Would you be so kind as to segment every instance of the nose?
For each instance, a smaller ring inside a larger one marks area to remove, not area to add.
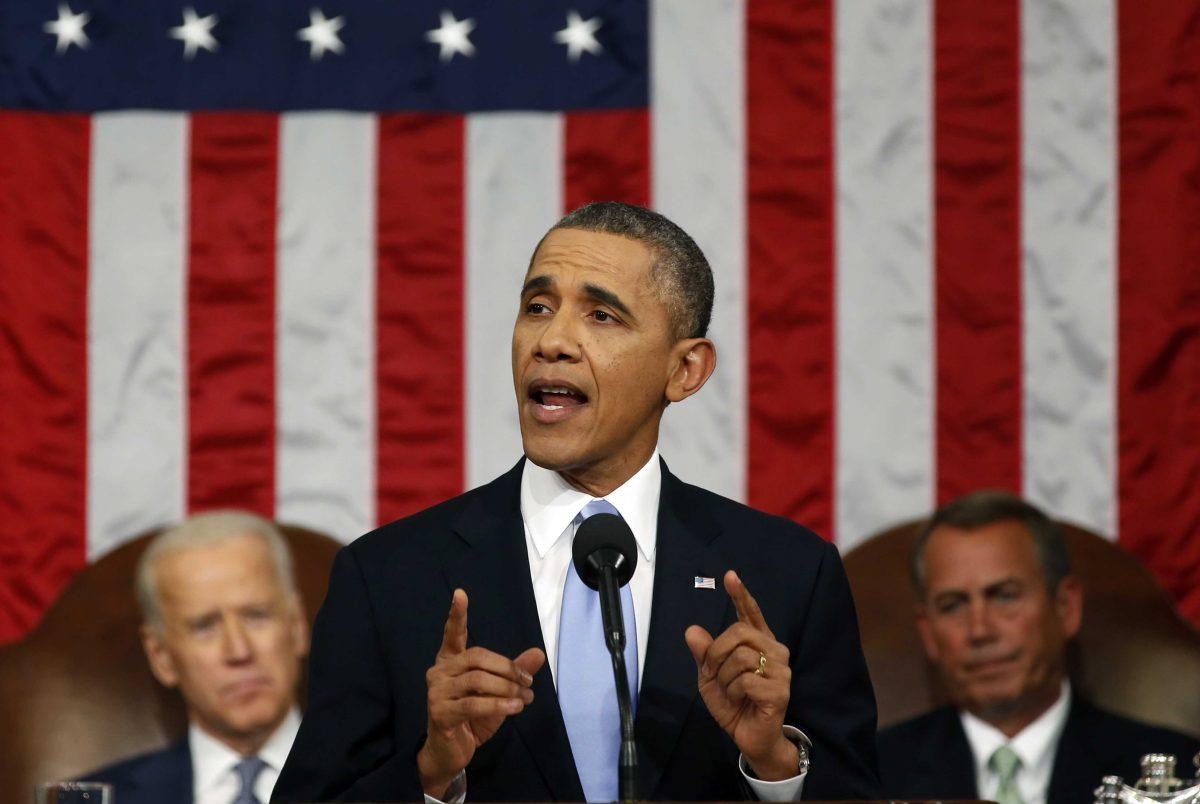
[[[238,664],[248,661],[252,655],[251,643],[243,624],[235,617],[228,617],[223,620],[222,639],[223,657],[227,663]]]
[[[547,362],[570,361],[578,360],[581,352],[579,335],[577,327],[573,322],[574,318],[568,311],[560,310],[553,315],[546,318],[545,323],[535,343],[535,356]]]
[[[995,623],[992,612],[986,600],[975,600],[970,603],[968,614],[968,631],[969,637],[973,643],[978,644],[987,643],[996,637]]]

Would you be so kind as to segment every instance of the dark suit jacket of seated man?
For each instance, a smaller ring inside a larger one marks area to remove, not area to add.
[[[767,515],[677,480],[657,458],[658,423],[666,406],[698,391],[715,367],[715,346],[705,337],[713,296],[711,272],[700,250],[683,231],[656,213],[612,202],[583,207],[560,221],[539,244],[527,272],[513,335],[513,370],[525,457],[500,479],[367,535],[342,550],[335,562],[327,597],[315,623],[306,718],[275,792],[274,801],[329,800],[583,800],[586,792],[578,765],[594,767],[592,752],[575,752],[545,653],[556,635],[542,630],[555,612],[538,603],[546,580],[530,577],[534,545],[521,495],[532,474],[552,475],[580,510],[587,499],[620,498],[635,475],[661,472],[648,529],[633,521],[646,512],[620,512],[652,547],[652,567],[639,562],[631,587],[652,614],[631,632],[648,634],[636,705],[640,796],[658,799],[732,799],[749,797],[874,798],[877,788],[874,700],[859,641],[853,603],[836,548],[789,520]],[[600,682],[593,694],[607,700],[615,694],[610,671],[607,689]],[[637,590],[639,572],[653,573],[652,587]],[[554,544],[569,546],[577,518]],[[600,742],[615,752],[616,728]]]
[[[927,654],[937,667],[954,704],[885,729],[879,735],[880,766],[885,796],[917,799],[1004,799],[999,765],[990,765],[993,753],[1007,745],[1021,761],[1012,778],[1024,804],[1090,804],[1103,776],[1116,774],[1132,785],[1140,775],[1139,760],[1146,753],[1174,753],[1183,776],[1191,776],[1191,759],[1200,746],[1197,739],[1104,711],[1073,690],[1064,673],[1065,644],[1079,629],[1082,611],[1082,587],[1070,574],[1070,561],[1060,529],[1042,511],[1012,495],[987,491],[964,496],[937,510],[917,539],[911,568],[918,595],[918,623]]]

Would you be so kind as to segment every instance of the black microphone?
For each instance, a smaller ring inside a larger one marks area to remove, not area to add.
[[[621,744],[619,764],[619,798],[624,802],[636,800],[636,776],[638,760],[631,695],[624,657],[626,638],[619,588],[628,583],[634,572],[637,560],[636,542],[626,522],[617,515],[602,513],[586,518],[576,532],[573,544],[573,561],[577,574],[585,584],[599,593],[605,640],[612,660],[621,725]]]

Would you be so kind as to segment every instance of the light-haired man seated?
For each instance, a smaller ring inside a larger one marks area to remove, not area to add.
[[[1116,774],[1131,782],[1139,776],[1139,757],[1152,752],[1174,753],[1186,765],[1200,746],[1200,741],[1164,728],[1141,723],[1097,707],[1073,689],[1065,675],[1066,644],[1080,630],[1084,592],[1072,569],[1062,530],[1039,509],[1009,493],[988,491],[966,495],[940,508],[923,528],[913,550],[911,572],[917,596],[918,626],[927,656],[937,668],[953,704],[886,729],[879,734],[879,755],[884,795],[904,799],[990,799],[1005,804],[1090,804],[1103,775]],[[1195,679],[1180,679],[1181,684],[1195,684]]]
[[[300,724],[296,700],[302,660],[308,649],[308,629],[294,577],[292,559],[285,539],[272,521],[236,510],[198,514],[159,534],[142,554],[136,576],[136,592],[143,616],[142,641],[153,674],[164,686],[180,689],[190,722],[186,736],[172,746],[89,773],[85,779],[113,783],[119,804],[186,802],[197,804],[253,804],[268,800]]]

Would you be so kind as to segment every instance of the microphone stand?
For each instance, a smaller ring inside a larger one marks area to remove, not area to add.
[[[621,725],[621,745],[619,757],[619,797],[622,802],[637,801],[636,780],[638,761],[638,752],[635,740],[632,701],[624,655],[626,639],[619,589],[614,566],[606,562],[600,568],[599,596],[606,643],[612,660]]]

